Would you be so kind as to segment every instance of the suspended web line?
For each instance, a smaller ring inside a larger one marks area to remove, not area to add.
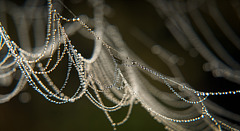
[[[200,12],[200,7],[206,4],[209,10],[209,14],[213,17],[214,21],[219,28],[226,36],[238,50],[239,43],[240,42],[236,40],[239,38],[230,27],[223,18],[218,9],[215,0],[205,1],[197,1],[199,2],[189,0],[188,2],[173,1],[159,0],[160,1],[154,0],[148,0],[156,9],[156,10],[160,16],[167,20],[166,25],[170,31],[182,47],[190,52],[192,48],[196,49],[207,62],[207,70],[211,71],[217,77],[223,77],[232,82],[239,84],[240,77],[239,70],[239,62],[234,59],[222,46],[222,45],[218,39],[215,35],[211,30],[206,21]],[[197,32],[193,24],[195,24],[201,33],[204,37],[206,39],[207,43],[203,40]],[[209,44],[217,55],[215,55],[206,45]]]

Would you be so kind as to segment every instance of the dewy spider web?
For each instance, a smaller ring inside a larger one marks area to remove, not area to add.
[[[238,123],[240,122],[239,115],[232,113],[213,103],[206,98],[212,95],[232,95],[240,93],[240,90],[234,90],[219,92],[205,92],[196,90],[187,84],[177,79],[182,76],[176,64],[177,55],[172,59],[168,59],[175,56],[158,45],[155,49],[155,53],[170,67],[176,77],[169,77],[158,72],[151,68],[128,48],[122,39],[116,27],[109,24],[104,18],[104,5],[102,0],[91,0],[94,12],[94,19],[81,16],[72,18],[63,17],[60,12],[61,8],[55,8],[51,0],[48,0],[48,14],[46,40],[44,46],[36,44],[37,50],[32,50],[31,45],[23,29],[18,29],[23,38],[19,40],[21,44],[19,45],[12,41],[2,24],[0,22],[0,39],[1,46],[0,79],[11,79],[18,70],[22,71],[17,84],[12,93],[0,95],[0,102],[3,103],[8,101],[19,93],[27,83],[33,87],[40,94],[49,101],[56,104],[62,104],[75,101],[85,96],[96,106],[103,111],[114,128],[126,122],[130,115],[133,107],[135,103],[139,103],[153,116],[155,120],[165,125],[167,130],[219,130],[223,129],[232,130],[238,130],[240,127],[231,123],[223,118],[229,119]],[[224,53],[224,55],[217,51],[222,50],[219,43],[214,37],[206,38],[209,43],[213,44],[214,48],[217,48],[216,53],[223,61],[231,66],[229,67],[215,57],[208,49],[203,47],[203,43],[199,40],[195,41],[190,41],[193,36],[196,40],[197,36],[188,23],[188,17],[183,15],[188,11],[183,10],[180,14],[171,14],[171,12],[178,12],[181,6],[185,7],[189,5],[190,15],[197,24],[203,33],[211,35],[211,31],[209,31],[201,17],[197,7],[203,4],[190,1],[179,3],[183,1],[170,1],[161,0],[157,1],[151,1],[161,16],[166,17],[168,21],[166,23],[169,28],[181,43],[188,40],[207,61],[210,62],[212,71],[218,71],[218,75],[235,82],[239,84],[239,77],[238,72],[232,69],[239,64]],[[68,35],[79,31],[84,36],[95,40],[95,44],[92,57],[88,59],[83,57],[82,55],[72,43]],[[64,81],[61,86],[56,86],[50,75],[57,69],[59,65],[66,57],[68,62],[67,73]],[[67,85],[73,69],[77,72],[79,84],[75,92],[70,96],[67,91]],[[123,107],[129,107],[127,114],[121,121],[116,122],[111,118],[110,112],[117,111]],[[162,91],[145,77],[149,77],[165,85],[170,92]],[[228,36],[238,48],[238,37],[232,33]],[[103,101],[102,94],[115,105],[113,106],[106,106]],[[217,11],[216,4],[212,1],[208,3],[213,13]],[[222,21],[219,26],[226,26],[218,15],[212,14],[217,21]],[[146,42],[148,38],[138,30],[138,35],[142,35]],[[20,28],[29,28],[26,23]],[[3,81],[0,81],[2,85],[9,85]],[[16,4],[11,6],[18,10]],[[66,22],[66,28],[61,25]],[[222,28],[225,30],[229,33],[228,28]],[[190,46],[182,44],[184,48]],[[38,23],[44,22],[38,19]],[[78,30],[83,27],[86,30]],[[94,32],[90,27],[94,27]],[[179,78],[183,81],[185,79]],[[37,7],[31,10],[37,9]]]

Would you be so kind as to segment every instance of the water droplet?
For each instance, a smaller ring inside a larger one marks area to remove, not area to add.
[[[134,65],[138,63],[136,61],[132,61],[132,65]]]

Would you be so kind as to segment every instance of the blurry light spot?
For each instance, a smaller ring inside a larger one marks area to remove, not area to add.
[[[214,77],[221,77],[221,73],[222,75],[221,71],[216,69],[216,71],[215,69],[212,73]]]
[[[19,94],[19,101],[22,103],[26,103],[30,102],[31,98],[31,97],[30,93],[26,92],[21,92],[23,93]]]
[[[172,55],[169,59],[169,62],[173,63],[171,64],[176,64],[178,60],[178,57],[176,55]]]
[[[204,65],[203,63],[203,70],[207,72],[212,70],[211,69],[211,68],[209,63],[205,63]]]
[[[160,54],[161,52],[161,47],[158,45],[153,45],[151,49],[152,53],[155,54]]]
[[[0,78],[0,86],[5,86],[6,87],[10,86],[13,80],[12,76],[8,76]]]

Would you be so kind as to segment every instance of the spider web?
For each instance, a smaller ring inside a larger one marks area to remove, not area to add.
[[[240,93],[240,90],[232,90],[212,92],[199,91],[187,84],[177,64],[180,58],[159,45],[152,45],[146,44],[169,68],[174,76],[172,77],[163,74],[153,69],[129,48],[124,42],[120,33],[116,27],[108,23],[104,16],[104,2],[100,0],[93,0],[89,1],[93,8],[93,18],[83,15],[77,16],[73,14],[71,10],[60,1],[53,2],[49,0],[45,3],[30,0],[25,3],[25,9],[10,1],[0,1],[1,11],[0,36],[1,40],[0,84],[4,86],[9,86],[14,77],[18,76],[18,81],[12,92],[0,95],[0,102],[4,103],[8,101],[18,94],[24,87],[27,83],[47,100],[56,104],[62,104],[78,100],[85,96],[97,107],[103,111],[110,122],[114,129],[127,121],[131,113],[133,106],[138,103],[150,113],[156,121],[165,125],[166,129],[171,130],[238,130],[240,125],[234,124],[240,122],[239,116],[208,100],[208,96],[221,95],[234,95]],[[202,7],[208,8],[209,15],[228,40],[239,50],[239,37],[225,20],[218,8],[217,2],[213,0],[209,1],[181,1],[149,0],[159,14],[165,21],[166,26],[182,47],[186,50],[191,52],[193,48],[208,62],[205,66],[206,70],[210,71],[217,77],[222,77],[239,85],[239,63],[224,49],[203,15]],[[72,42],[69,36],[77,33],[86,38],[94,40],[94,49],[91,58],[86,58],[78,51],[79,47]],[[6,11],[13,20],[15,25],[22,25],[15,27],[18,35],[18,39],[16,43],[11,39],[6,30],[7,20]],[[54,80],[54,73],[63,62],[67,63],[66,67],[65,77],[62,81],[62,85],[57,85]],[[120,121],[115,121],[111,116],[111,112],[119,110],[124,107],[128,107],[128,111],[125,117]],[[72,93],[68,90],[72,73],[77,74],[77,87]],[[135,30],[135,37],[148,44],[150,40],[146,35],[139,30]],[[238,1],[229,1],[235,12],[239,17]],[[35,29],[34,44],[31,44],[29,31],[30,27]],[[74,18],[67,18],[60,13],[65,7]],[[110,106],[104,103],[106,97],[111,102]],[[154,80],[158,84],[156,85],[148,79]],[[28,3],[33,8],[28,8]],[[36,16],[33,12],[38,13]],[[6,9],[4,5],[8,5]]]

